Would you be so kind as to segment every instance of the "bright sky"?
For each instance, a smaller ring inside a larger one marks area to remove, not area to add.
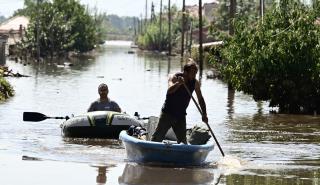
[[[116,14],[122,16],[140,16],[140,14],[145,14],[145,0],[80,0],[81,4],[89,5],[90,8],[97,7],[99,12],[105,12],[108,14]],[[5,17],[11,16],[16,9],[23,8],[24,0],[0,0],[0,15],[7,16]],[[160,0],[153,0],[155,7],[155,11],[159,13]],[[171,0],[171,4],[175,4],[179,7],[183,6],[182,5],[182,0]],[[186,5],[193,5],[198,3],[198,0],[185,0]],[[202,0],[202,3],[206,3],[216,1],[214,0]],[[169,0],[163,0],[163,5],[167,5]],[[148,0],[148,7],[150,7],[152,1]],[[151,11],[148,11],[149,16]]]

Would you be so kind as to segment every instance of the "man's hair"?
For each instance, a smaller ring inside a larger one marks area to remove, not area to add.
[[[189,61],[184,65],[183,70],[187,72],[191,70],[190,69],[194,68],[198,70],[197,64],[191,59],[189,59]]]
[[[98,90],[99,90],[104,87],[107,87],[108,88],[107,84],[103,83],[102,83],[98,86]]]

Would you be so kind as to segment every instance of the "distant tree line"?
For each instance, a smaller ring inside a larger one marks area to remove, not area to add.
[[[0,23],[2,23],[5,19],[6,21],[6,17],[5,17],[1,15],[0,16]]]
[[[137,20],[137,17],[131,17],[127,16],[119,17],[121,16],[111,14],[106,16],[106,21],[108,28],[109,28],[107,32],[108,38],[110,40],[117,40],[118,38],[122,39],[121,38],[128,40],[132,40],[134,36],[136,30],[133,29],[135,29],[134,25],[136,20]]]

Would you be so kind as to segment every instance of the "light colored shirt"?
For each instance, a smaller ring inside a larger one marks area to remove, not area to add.
[[[108,101],[101,102],[100,99],[97,100],[91,103],[90,107],[88,108],[88,112],[97,111],[119,111],[120,109],[119,105],[116,102],[109,99]]]

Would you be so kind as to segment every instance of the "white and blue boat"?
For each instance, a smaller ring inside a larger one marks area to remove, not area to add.
[[[60,126],[62,130],[63,136],[68,137],[102,138],[115,139],[119,139],[119,133],[123,130],[127,130],[132,125],[138,126],[143,122],[134,117],[129,116],[128,114],[115,112],[111,111],[93,111],[95,112],[90,112],[80,115],[71,118],[63,122]]]
[[[127,131],[121,131],[119,137],[123,144],[126,150],[128,160],[140,163],[165,164],[169,165],[196,166],[203,165],[210,151],[214,150],[214,144],[210,140],[205,144],[201,145],[179,144],[170,141],[166,142],[156,142],[138,139],[138,138],[128,135]]]

